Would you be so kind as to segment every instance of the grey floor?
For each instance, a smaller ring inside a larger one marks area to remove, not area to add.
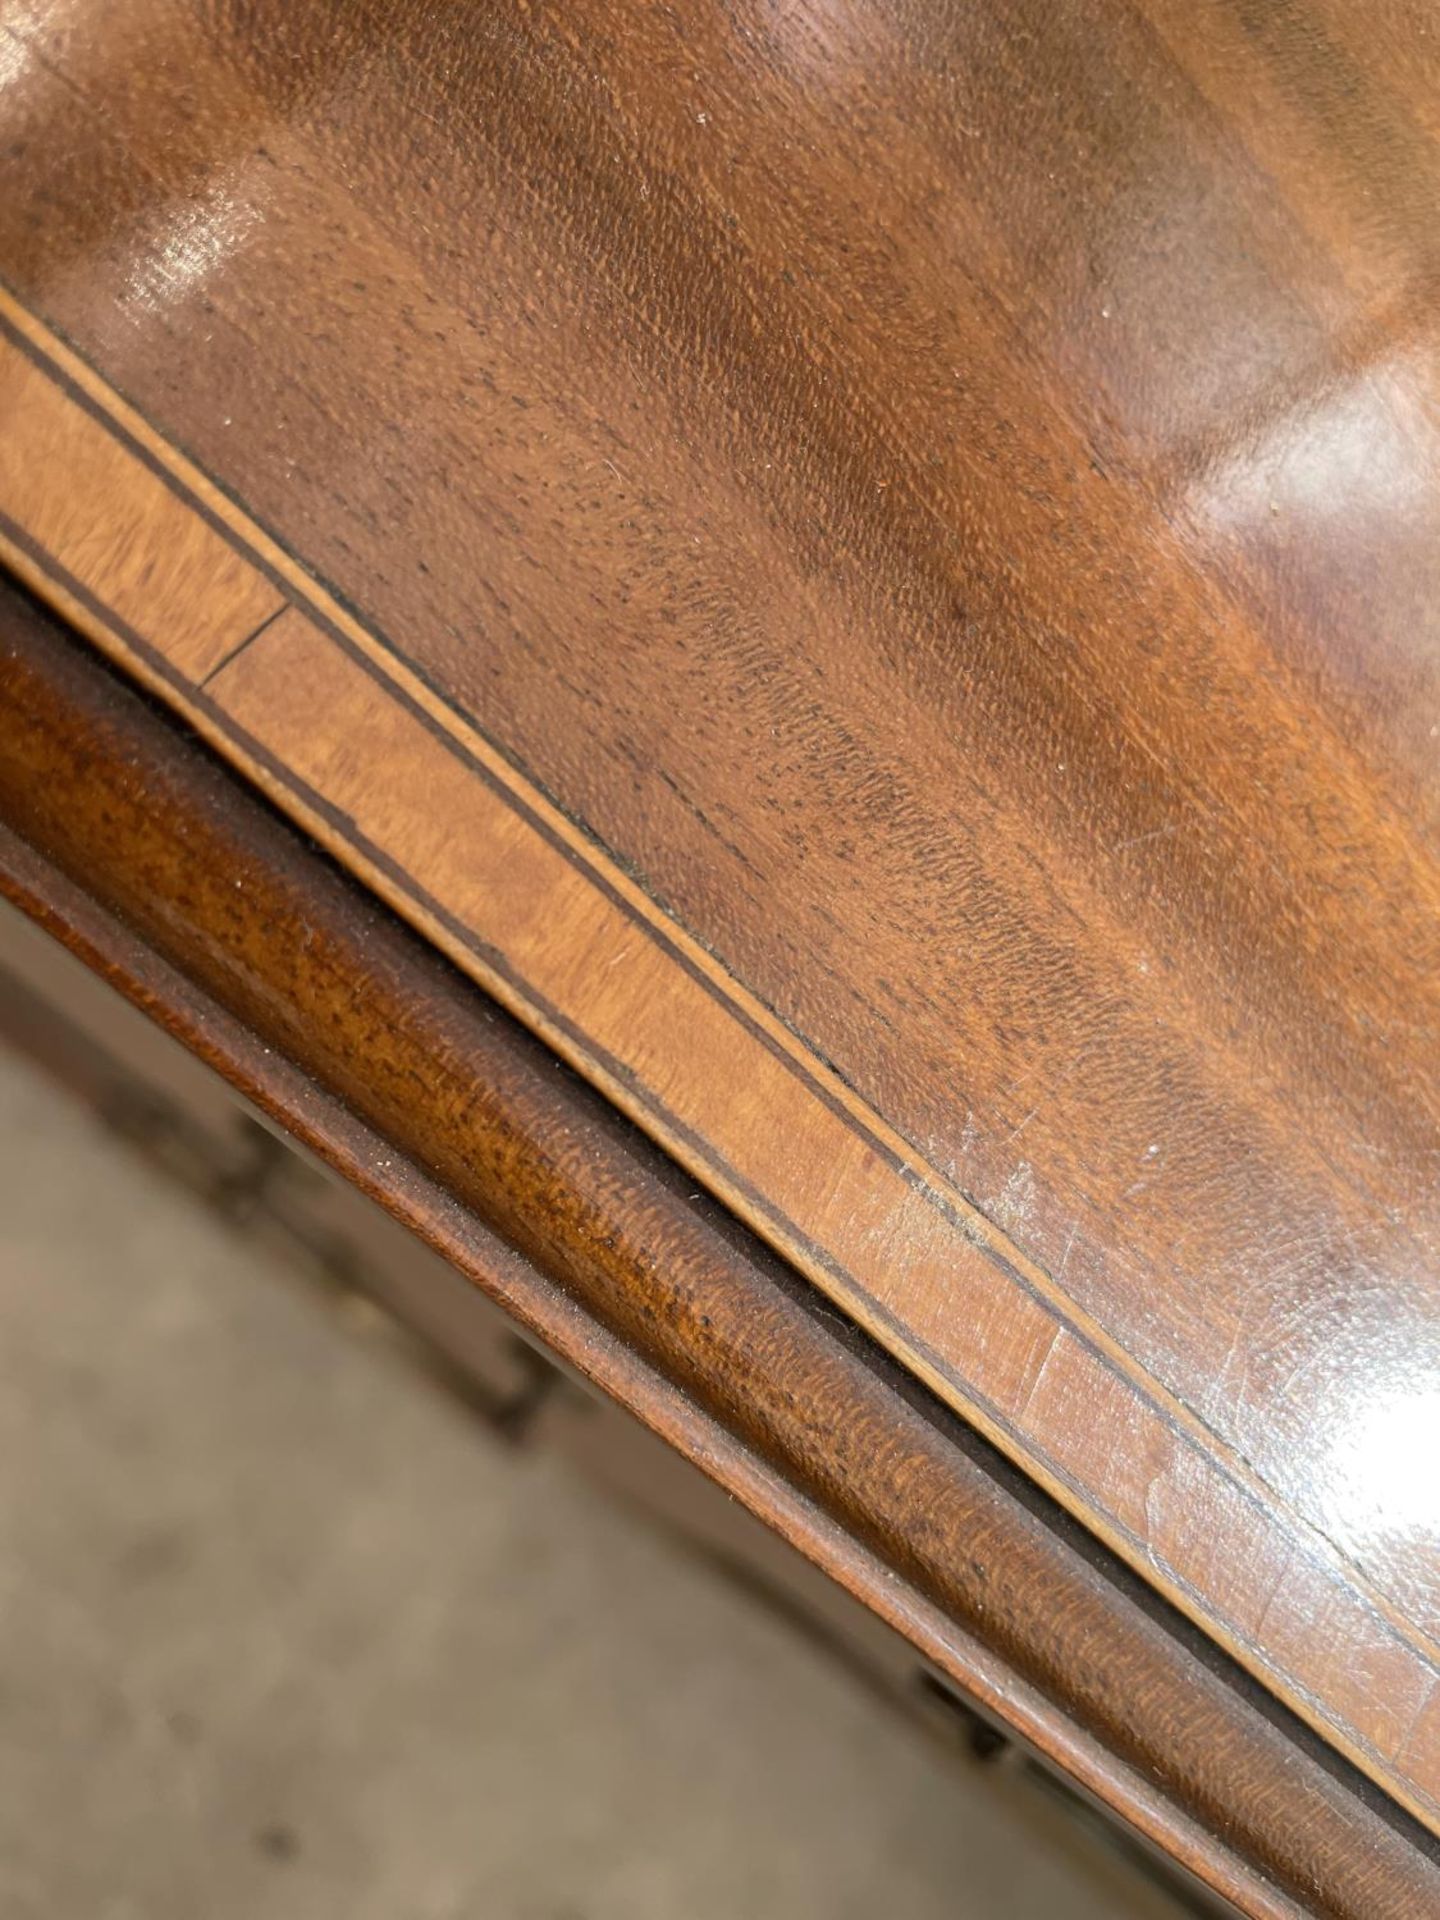
[[[883,1710],[821,1653],[551,1459],[502,1451],[453,1403],[386,1351],[337,1327],[334,1314],[111,1139],[31,1069],[0,1053],[0,1914],[7,1920],[665,1920],[932,1920],[1084,1920],[1174,1913],[1016,1782],[951,1762]]]

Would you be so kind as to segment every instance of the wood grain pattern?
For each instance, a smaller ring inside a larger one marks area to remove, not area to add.
[[[1437,1846],[1027,1485],[1005,1461],[843,1322],[552,1056],[71,637],[0,582],[0,708],[9,718],[0,768],[0,887],[275,1118],[418,1231],[589,1376],[617,1396],[913,1640],[946,1673],[1089,1791],[1246,1913],[1268,1919],[1298,1910],[1359,1920],[1408,1920],[1440,1903]]]
[[[202,688],[180,631],[138,635],[37,536],[15,542],[15,563],[196,718],[258,779],[1106,1539],[1408,1804],[1436,1820],[1440,1522],[1429,1472],[1440,1432],[1436,1155],[1440,977],[1433,308],[1434,66],[1414,10],[1230,4],[999,8],[577,4],[525,9],[131,0],[105,7],[5,0],[0,132],[19,158],[0,224],[0,271],[146,411],[139,420],[52,342],[43,351],[84,396],[295,605]],[[358,622],[258,530],[262,521],[367,615]],[[165,442],[188,447],[229,492],[206,483]]]
[[[0,552],[116,655],[152,678],[279,798],[680,1156],[805,1271],[1057,1493],[1377,1773],[1423,1726],[1434,1683],[1426,1649],[1356,1590],[1324,1541],[1287,1534],[1249,1481],[1205,1448],[1206,1436],[1097,1330],[1076,1320],[1016,1247],[955,1195],[938,1203],[844,1086],[823,1079],[754,1003],[656,923],[614,871],[598,870],[542,800],[492,757],[480,764],[388,681],[365,668],[383,657],[370,635],[361,657],[340,643],[353,624],[327,598],[268,617],[247,641],[207,650],[219,662],[199,684],[186,673],[194,614],[168,628],[152,606],[146,644],[65,567],[65,556],[0,523]],[[128,579],[164,564],[171,516],[147,520],[117,474],[102,504],[84,521],[91,550],[125,554]],[[285,558],[222,502],[219,510],[251,552],[253,596]],[[55,340],[43,342],[49,365],[103,403],[115,404]],[[82,420],[96,437],[108,429],[73,398],[62,446],[73,455]],[[957,1320],[969,1341],[964,1372],[945,1356]],[[12,309],[14,335],[36,345],[36,324]],[[161,449],[175,485],[203,484]],[[136,447],[131,465],[150,482]]]

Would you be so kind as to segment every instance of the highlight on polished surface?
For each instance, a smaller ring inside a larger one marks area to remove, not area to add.
[[[1433,286],[1440,54],[1416,9],[1171,4],[984,8],[571,3],[564,7],[0,0],[0,135],[13,155],[0,235],[0,542],[12,566],[590,1079],[809,1278],[1406,1807],[1440,1829],[1440,1128],[1440,476]]]

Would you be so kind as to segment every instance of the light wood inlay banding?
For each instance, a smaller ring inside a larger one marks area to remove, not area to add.
[[[37,547],[62,558],[67,572],[191,680],[202,681],[284,604],[279,591],[156,475],[96,424],[84,407],[22,353],[14,342],[0,335],[0,513],[22,528]]]

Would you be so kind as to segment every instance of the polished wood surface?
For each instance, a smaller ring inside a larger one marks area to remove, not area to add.
[[[1440,1823],[1440,1315],[1436,1302],[1440,652],[1432,314],[1440,52],[1407,6],[904,4],[480,6],[0,0],[0,271],[12,287],[0,404],[13,451],[0,468],[13,564],[156,688],[1011,1456],[1408,1806]]]
[[[864,1340],[518,1026],[54,622],[0,581],[0,707],[9,719],[0,769],[0,890],[302,1141],[394,1212],[582,1372],[619,1399],[902,1632],[959,1687],[1203,1883],[1254,1917],[1311,1912],[1359,1920],[1409,1920],[1440,1905],[1440,1847],[1081,1532],[998,1455]]]

